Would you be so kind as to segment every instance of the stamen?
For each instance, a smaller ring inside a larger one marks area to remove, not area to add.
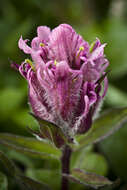
[[[33,63],[30,59],[25,59],[25,63],[28,63],[31,67],[33,71],[35,71],[35,67]]]
[[[54,63],[56,66],[58,62],[55,60]]]
[[[84,49],[84,47],[82,45],[79,49],[79,51],[83,51]]]
[[[72,82],[75,83],[77,81],[77,77],[73,79]]]
[[[76,57],[78,58],[80,55],[80,54],[84,49],[84,47],[82,45],[79,49]]]
[[[42,47],[46,46],[45,45],[45,44],[41,42],[40,45]]]

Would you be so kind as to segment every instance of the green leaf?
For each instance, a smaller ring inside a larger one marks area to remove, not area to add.
[[[52,187],[50,188],[57,190],[55,189],[60,189],[60,184],[61,180],[60,171],[55,169],[56,170],[41,169],[33,169],[29,168],[28,170],[27,168],[26,175],[29,177],[33,179],[37,180],[41,182],[42,181],[47,184],[50,186],[48,187]],[[51,180],[52,179],[54,180]]]
[[[34,180],[28,177],[24,176],[21,175],[21,176],[16,177],[18,178],[20,183],[22,183],[22,187],[24,187],[28,190],[49,190],[49,187],[48,186],[44,184]]]
[[[10,161],[4,153],[0,151],[0,161],[2,162],[10,176],[14,176],[18,174],[18,170],[17,169],[11,160]]]
[[[33,168],[35,163],[34,159],[35,161],[35,159],[31,157],[29,157],[26,155],[21,153],[14,150],[10,150],[12,151],[9,150],[7,151],[6,152],[6,153],[9,159],[11,159],[17,161],[19,163],[23,164],[25,168],[26,167]]]
[[[79,136],[78,135],[77,140],[80,145],[74,148],[77,149],[77,150],[90,144],[92,144],[100,141],[104,139],[113,133],[121,127],[122,127],[123,123],[127,122],[127,108],[115,108],[117,109],[113,109],[100,116],[98,119],[96,119],[91,129],[84,135]]]
[[[55,147],[51,144],[48,143],[44,141],[40,141],[34,138],[23,137],[9,134],[1,133],[0,134],[0,143],[5,146],[6,146],[11,149],[15,150],[22,153],[28,154],[28,155],[40,158],[51,159],[59,159],[61,155],[61,151]]]
[[[7,178],[4,174],[0,172],[0,190],[7,190],[8,188],[8,183]]]
[[[0,150],[0,160],[3,164],[7,170],[9,175],[10,176],[16,179],[14,180],[21,185],[22,189],[34,190],[38,190],[36,189],[40,190],[44,189],[46,190],[49,188],[46,185],[31,179],[27,177],[22,175],[22,174],[19,170],[14,164],[11,160],[8,159],[6,155],[2,152]]]
[[[109,106],[109,104],[113,106],[127,106],[127,94],[119,89],[120,88],[117,88],[114,86],[110,84],[108,88],[108,91],[106,97],[106,102]]]
[[[107,139],[105,139],[102,143],[101,141],[98,145],[99,150],[104,153],[105,156],[108,161],[109,161],[111,169],[115,175],[120,177],[121,180],[127,181],[127,124],[125,124],[124,127],[123,127],[118,131]]]
[[[71,163],[70,167],[71,169],[75,168],[80,167],[80,165],[82,161],[83,158],[84,160],[84,156],[85,157],[87,153],[89,153],[93,152],[93,145],[89,145],[91,146],[84,147],[81,151],[80,149],[76,151],[73,151],[72,155],[71,156]]]
[[[98,175],[93,173],[87,172],[86,172],[83,170],[76,168],[72,170],[70,175],[63,174],[67,177],[67,178],[71,180],[80,184],[82,184],[86,186],[89,186],[96,189],[100,187],[106,186],[108,185],[112,185],[112,182],[103,176]]]
[[[92,172],[98,174],[98,175],[102,175],[106,176],[108,169],[108,164],[106,160],[103,155],[102,155],[98,153],[93,152],[93,146],[91,145],[86,147],[81,150],[73,152],[71,159],[71,169],[76,168],[81,168],[88,172]]]
[[[92,172],[98,174],[98,175],[102,175],[106,176],[108,168],[108,164],[106,160],[103,155],[96,153],[92,152],[90,153],[86,153],[82,159],[80,161],[80,167],[86,171],[88,172]]]

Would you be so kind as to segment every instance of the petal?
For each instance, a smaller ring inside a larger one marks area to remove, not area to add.
[[[101,45],[94,50],[91,54],[89,60],[95,60],[100,57],[103,56],[104,56],[104,48],[106,45],[107,44],[102,44],[104,45]]]
[[[20,49],[24,51],[24,53],[29,54],[31,54],[31,48],[25,43],[29,40],[23,40],[22,35],[21,38],[19,40],[18,45]]]
[[[45,64],[41,56],[42,52],[41,50],[37,51],[32,51],[31,54],[32,60],[33,60],[35,64],[36,70],[41,66],[42,67],[44,67]]]
[[[46,42],[48,41],[50,33],[50,28],[49,28],[45,26],[39,26],[37,29],[37,37],[33,38],[32,42],[31,43],[32,50],[33,49],[36,51],[40,49],[41,49],[40,43],[43,43],[45,45]]]
[[[29,81],[29,101],[33,111],[35,115],[39,117],[40,118],[47,120],[52,121],[52,117],[50,113],[49,114],[50,108],[46,102],[45,97],[45,92],[40,85],[35,74],[36,73],[32,73],[31,78],[30,76],[28,83]]]
[[[87,95],[86,96],[85,94],[84,99],[85,104],[84,111],[81,116],[77,118],[76,123],[75,121],[74,129],[76,132],[77,133],[83,133],[87,131],[91,126],[92,122],[92,119],[90,109],[90,104],[89,99]]]
[[[89,99],[87,95],[85,95],[84,99],[85,103],[85,107],[83,115],[85,115],[86,116],[89,111],[89,106],[90,108],[89,103]]]
[[[90,91],[89,93],[89,97],[90,105],[91,106],[96,102],[97,98],[97,96],[95,92],[94,91]]]
[[[100,83],[97,91],[97,98],[96,102],[93,107],[92,114],[93,119],[97,118],[99,112],[101,108],[103,101],[104,98],[107,92],[108,88],[108,81],[106,76],[104,79],[104,85],[103,89],[104,87],[102,95],[100,95],[101,91],[101,88],[102,90]]]
[[[78,106],[77,105],[78,110],[77,108],[77,113],[75,115],[77,118],[74,123],[75,123],[74,126],[74,130],[75,128],[77,132],[78,130],[78,133],[83,133],[87,131],[91,126],[92,122],[92,109],[94,104],[96,103],[97,99],[97,95],[95,91],[95,85],[94,83],[86,82],[85,82],[82,89]]]
[[[50,51],[49,52],[49,58],[52,59],[56,59],[58,61],[65,61],[71,65],[74,58],[76,54],[76,52],[83,43],[84,41],[80,35],[76,34],[76,33],[72,28],[72,27],[66,24],[61,24],[51,32],[51,34],[49,38],[49,47]]]
[[[37,29],[37,34],[40,40],[48,41],[50,33],[51,32],[49,27],[45,26],[39,26]]]
[[[36,51],[40,49],[41,47],[40,46],[40,42],[41,42],[39,38],[37,37],[33,38],[33,39],[31,43],[32,50],[33,49]]]
[[[102,98],[104,98],[107,92],[108,88],[108,81],[107,77],[105,77],[104,82],[104,91],[102,95]]]
[[[49,70],[45,67],[40,67],[42,66],[38,67],[37,72],[37,77],[41,85],[45,90],[46,91],[47,89],[47,91],[51,89],[52,88],[53,88],[54,83],[53,78],[50,77]]]
[[[12,62],[11,63],[11,67],[14,69],[18,71],[20,66],[21,65],[16,64],[18,63]]]
[[[100,40],[97,38],[96,37],[96,41],[93,42],[90,47],[90,52],[94,51],[96,48],[101,46]]]
[[[31,70],[31,66],[25,62],[23,62],[19,67],[19,71],[22,76],[23,76],[26,80],[29,73]]]
[[[106,69],[108,67],[109,63],[107,59],[103,57],[98,58],[95,62],[95,67],[97,71],[98,69],[98,72],[103,73]]]
[[[73,71],[71,70],[66,62],[59,62],[56,64],[56,68],[57,69],[53,70],[52,76],[50,73],[51,71],[50,69],[44,70],[43,70],[41,75],[39,75],[40,79],[38,79],[43,81],[41,83],[45,89],[46,93],[47,100],[49,105],[53,108],[53,114],[59,118],[61,118],[65,121],[67,121],[71,122],[71,120],[73,117],[73,112],[75,111],[79,98],[79,93],[82,83],[82,73],[79,71]]]
[[[95,81],[99,78],[100,74],[96,69],[91,63],[92,62],[86,62],[88,63],[84,63],[81,68],[81,70],[83,74],[84,81],[89,81],[87,82]]]
[[[57,89],[57,98],[56,96],[58,103],[58,108],[63,119],[66,120],[71,120],[72,117],[73,119],[73,115],[77,106],[79,98],[79,93],[82,83],[82,74],[79,72],[70,70],[66,62],[60,62],[56,67],[55,77]]]
[[[97,95],[95,91],[95,85],[96,84],[92,83],[85,82],[84,86],[83,87],[84,95],[87,95],[89,99],[89,103],[91,107],[94,103],[95,103],[97,99]]]
[[[81,118],[83,119],[80,121],[80,125],[78,127],[77,133],[81,134],[85,133],[91,128],[92,124],[92,115],[90,111],[85,118],[85,116]]]

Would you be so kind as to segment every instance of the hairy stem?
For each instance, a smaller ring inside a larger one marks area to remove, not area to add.
[[[69,174],[70,172],[70,159],[72,151],[70,147],[67,145],[65,145],[64,149],[63,147],[63,152],[61,153],[63,153],[61,158],[62,170],[62,174]],[[68,179],[64,176],[62,176],[61,189],[62,190],[68,190],[68,186],[69,184]]]

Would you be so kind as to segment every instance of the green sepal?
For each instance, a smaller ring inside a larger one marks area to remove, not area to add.
[[[46,120],[44,120],[36,116],[32,113],[29,113],[38,121],[40,128],[40,132],[39,130],[38,136],[43,139],[47,139],[51,141],[51,142],[55,144],[55,146],[59,148],[63,146],[65,144],[69,143],[73,143],[73,137],[72,139],[69,135],[65,134],[64,133],[60,127],[53,123]]]

